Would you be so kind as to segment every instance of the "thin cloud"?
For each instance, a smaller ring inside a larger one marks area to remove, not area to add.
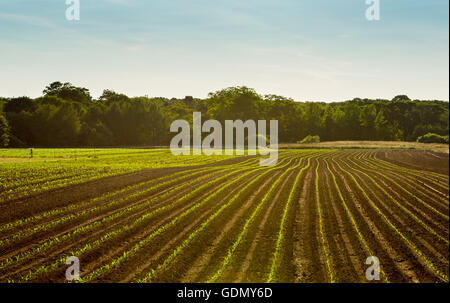
[[[106,2],[119,5],[127,6],[131,6],[133,4],[130,1],[126,0],[106,0]]]
[[[57,26],[45,18],[27,15],[16,14],[12,14],[0,13],[0,20],[25,24],[47,28],[56,28]]]

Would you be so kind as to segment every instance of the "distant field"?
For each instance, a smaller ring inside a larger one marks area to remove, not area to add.
[[[432,151],[445,153],[449,153],[449,144],[429,144],[413,142],[389,141],[334,141],[332,142],[326,142],[307,144],[280,144],[280,148],[302,148],[306,149],[317,148],[325,148],[354,149],[409,149],[428,150]]]
[[[378,256],[381,266],[381,282],[449,282],[449,154],[413,149],[395,150],[386,145],[384,149],[346,149],[336,146],[326,149],[292,149],[280,151],[277,166],[261,168],[258,157],[242,157],[172,156],[169,150],[101,149],[58,149],[34,150],[34,161],[26,162],[30,150],[0,150],[0,253],[0,282],[65,282],[66,260],[68,256],[79,256],[82,282],[366,282],[366,257]]]

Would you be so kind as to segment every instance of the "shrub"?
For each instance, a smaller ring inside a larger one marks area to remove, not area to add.
[[[424,143],[444,143],[449,144],[449,136],[443,136],[433,133],[428,133],[424,135],[417,138],[417,142]]]
[[[313,135],[309,135],[307,136],[302,140],[297,143],[303,144],[312,143],[319,143],[320,141],[320,137],[318,135],[312,136]]]

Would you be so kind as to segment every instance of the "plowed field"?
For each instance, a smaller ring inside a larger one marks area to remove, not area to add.
[[[257,157],[243,157],[192,166],[183,166],[122,172],[38,191],[40,186],[59,180],[58,175],[41,176],[25,187],[33,189],[16,195],[7,187],[2,185],[0,196],[0,282],[65,282],[66,257],[77,256],[80,262],[82,282],[366,282],[367,258],[375,255],[380,261],[380,282],[449,282],[449,159],[447,154],[412,150],[287,150],[280,153],[277,166],[261,167]]]

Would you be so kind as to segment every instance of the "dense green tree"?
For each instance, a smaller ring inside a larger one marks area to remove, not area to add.
[[[376,108],[374,104],[369,104],[371,105],[366,105],[362,107],[360,111],[360,115],[359,119],[361,128],[361,134],[362,138],[372,138],[372,140],[376,140],[377,135],[376,134],[375,121],[377,116],[377,112]]]
[[[337,131],[336,126],[337,126],[333,118],[333,108],[329,105],[327,105],[324,112],[323,123],[323,130],[320,136],[324,141],[330,141],[337,137],[336,136]]]
[[[374,122],[375,123],[376,135],[376,140],[390,140],[391,138],[391,132],[389,124],[384,115],[384,113],[382,109],[381,111],[379,111]]]
[[[78,87],[74,86],[70,83],[53,82],[44,89],[43,93],[47,96],[56,96],[60,98],[65,100],[78,102],[82,102],[86,103],[92,100],[92,98],[87,88]]]
[[[392,100],[393,101],[410,101],[410,98],[406,95],[399,95],[395,96]]]
[[[192,122],[192,115],[193,109],[189,108],[187,104],[182,101],[175,101],[170,102],[170,104],[165,107],[165,113],[168,119],[171,121],[179,120],[180,119]],[[205,118],[207,117],[202,117]]]
[[[341,105],[334,110],[332,117],[334,128],[333,126],[332,133],[332,139],[328,139],[331,141],[334,140],[338,140],[338,141],[347,139],[345,131],[345,127],[346,127],[344,122],[345,118],[345,114],[343,110],[341,109]]]
[[[197,99],[189,96],[182,99],[154,98],[142,97],[134,98],[106,89],[97,101],[93,101],[87,89],[74,86],[69,83],[54,82],[47,86],[42,97],[34,99],[26,97],[0,99],[2,105],[0,113],[7,121],[3,123],[3,137],[7,133],[10,146],[129,146],[168,145],[173,134],[169,132],[170,123],[180,118],[192,123],[192,112],[197,111],[201,112],[203,121],[214,118],[222,123],[226,120],[278,120],[280,142],[297,142],[309,135],[319,135],[322,141],[349,140],[400,140],[415,141],[419,137],[431,132],[445,137],[449,131],[449,103],[441,101],[412,101],[406,96],[397,96],[390,100],[358,98],[344,102],[323,103],[315,102],[298,102],[282,96],[274,95],[261,96],[248,87],[232,87],[210,93],[206,99]]]
[[[117,102],[129,101],[129,99],[127,95],[117,93],[112,90],[104,90],[102,94],[99,98],[99,101],[102,102],[106,103]]]
[[[113,103],[106,109],[105,116],[105,125],[111,130],[114,135],[114,143],[117,145],[151,145],[162,144],[167,139],[168,127],[166,129],[166,121],[161,110],[156,102],[144,97],[139,98],[133,98],[126,102],[117,102]]]
[[[33,135],[30,130],[31,124],[31,117],[32,113],[26,111],[22,111],[18,113],[12,112],[7,112],[7,119],[11,129],[11,132],[14,136],[15,140],[12,140],[11,145],[15,147],[18,146],[28,145],[32,145],[34,141]]]
[[[81,125],[80,136],[80,145],[82,146],[97,147],[101,147],[114,146],[114,134],[100,121],[98,121],[94,124],[90,124],[84,123]]]
[[[78,137],[81,127],[81,122],[77,110],[69,103],[58,106],[47,104],[41,105],[38,109],[29,116],[28,131],[32,138],[31,143],[36,146],[62,146],[69,147],[78,145]]]
[[[250,119],[257,120],[261,117],[260,108],[260,103],[262,99],[254,90],[244,86],[242,87],[232,87],[209,94],[208,103],[208,114],[216,119],[220,121],[229,120],[241,120],[245,121]]]
[[[343,107],[344,116],[342,121],[343,125],[343,130],[345,134],[345,140],[358,140],[362,139],[362,129],[360,121],[360,107],[355,103],[351,102],[347,102]]]
[[[275,95],[266,95],[260,103],[261,104],[259,108],[261,117],[261,119],[268,120],[279,120],[279,133],[278,135],[280,142],[296,142],[299,138],[306,134],[303,130],[305,130],[304,125],[304,120],[298,118],[304,116],[304,109],[291,99]]]
[[[36,103],[31,98],[27,97],[20,97],[18,98],[14,98],[10,99],[4,104],[3,109],[4,112],[13,112],[17,113],[23,111],[28,111],[30,112],[36,109]]]
[[[4,109],[3,111],[4,106],[8,101],[8,99],[6,98],[0,97],[0,112],[4,112]]]
[[[323,121],[324,111],[324,104],[312,102],[308,102],[303,106],[304,110],[302,118],[304,122],[304,127],[306,131],[305,134],[308,135],[313,135],[322,134]],[[298,138],[303,138],[304,133]]]
[[[9,144],[9,132],[10,132],[8,123],[5,117],[0,113],[0,147],[7,147]]]

